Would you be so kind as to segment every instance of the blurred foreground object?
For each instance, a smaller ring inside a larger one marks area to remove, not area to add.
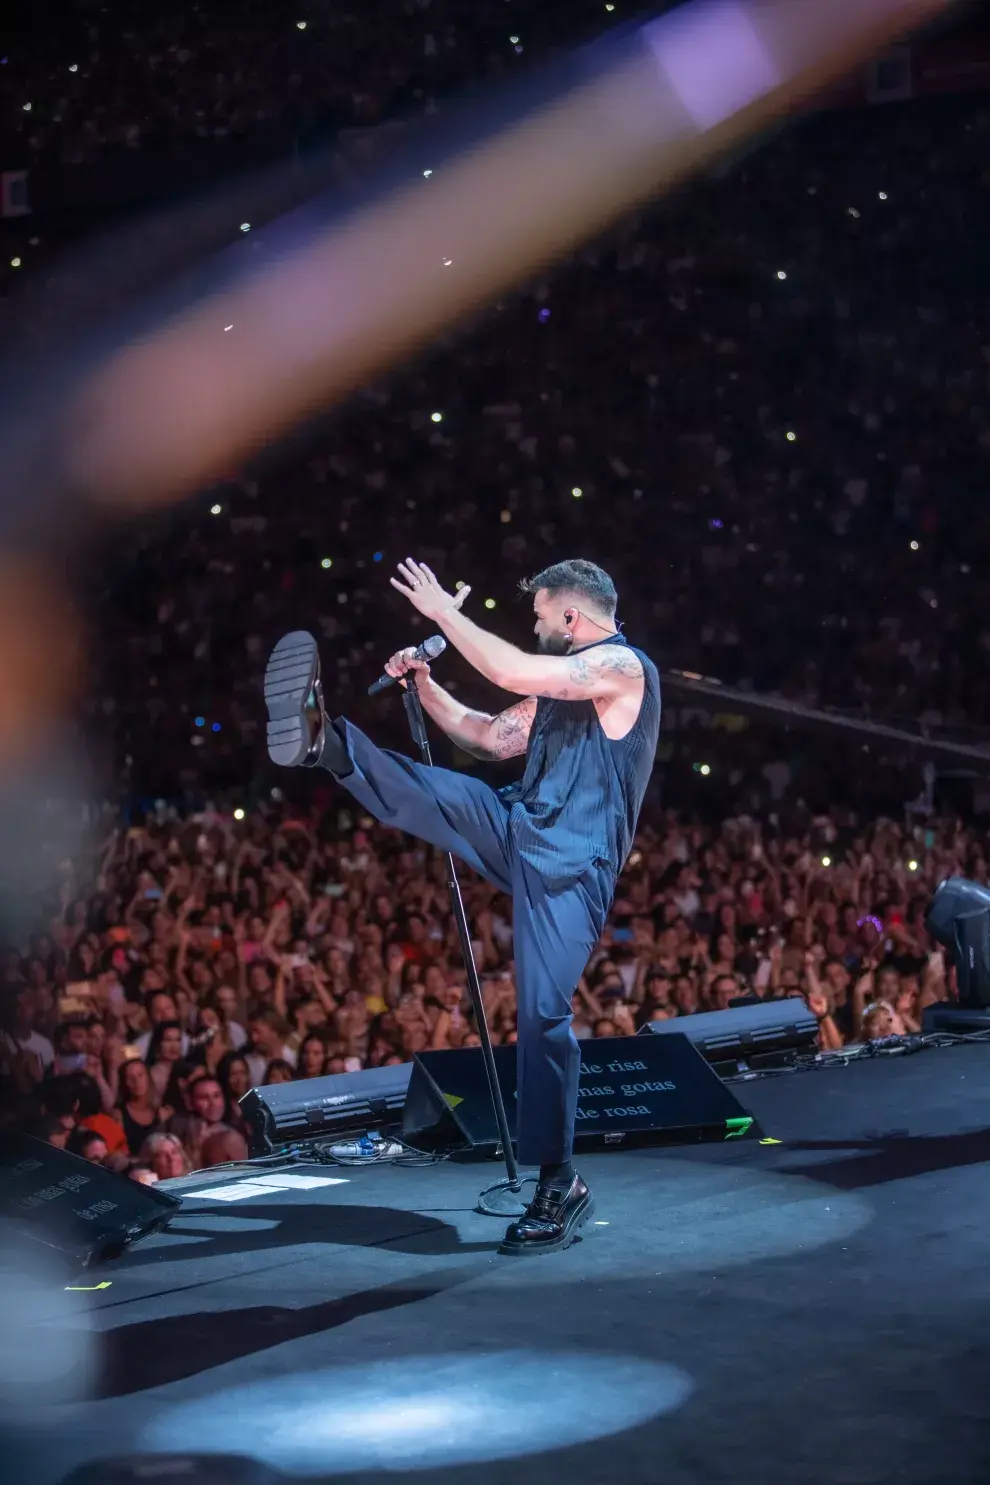
[[[0,1222],[0,1279],[4,1294],[4,1322],[0,1330],[0,1426],[30,1423],[34,1409],[84,1400],[92,1392],[100,1365],[95,1339],[77,1298],[64,1287],[73,1281],[71,1273],[58,1254],[43,1247],[25,1246]]]
[[[80,644],[75,617],[53,573],[35,557],[8,551],[0,554],[0,769],[30,769],[49,746],[62,707],[79,679]]]

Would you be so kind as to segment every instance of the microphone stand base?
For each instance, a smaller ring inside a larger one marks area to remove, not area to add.
[[[506,1178],[486,1188],[480,1194],[476,1211],[482,1214],[502,1219],[512,1220],[523,1215],[527,1207],[519,1205],[518,1199],[522,1188],[525,1184],[538,1182],[538,1176],[519,1177],[516,1183]]]

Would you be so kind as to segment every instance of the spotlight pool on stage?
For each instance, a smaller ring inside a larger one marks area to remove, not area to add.
[[[689,1375],[672,1365],[606,1353],[568,1354],[525,1349],[489,1354],[468,1352],[420,1355],[347,1368],[338,1367],[232,1388],[169,1408],[147,1427],[141,1445],[150,1450],[242,1454],[290,1474],[330,1473],[376,1468],[423,1469],[517,1457],[619,1433],[680,1407],[695,1389]]]

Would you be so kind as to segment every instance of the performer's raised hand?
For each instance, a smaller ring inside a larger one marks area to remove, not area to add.
[[[390,578],[391,585],[409,599],[410,603],[425,617],[432,620],[438,620],[444,612],[456,611],[460,609],[471,590],[468,586],[462,588],[454,595],[443,589],[438,580],[429,567],[408,557],[404,562],[398,563],[398,572],[402,581],[395,577]]]

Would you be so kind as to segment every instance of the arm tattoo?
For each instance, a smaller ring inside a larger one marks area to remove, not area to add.
[[[460,729],[450,730],[450,735],[461,750],[480,760],[489,760],[492,756],[490,749],[481,743],[472,741],[469,735],[465,736]],[[465,715],[464,722],[469,724],[473,723],[482,724],[486,731],[490,729],[495,719],[480,711],[470,710]]]
[[[616,675],[631,680],[643,678],[642,664],[635,654],[619,646],[607,646],[586,656],[579,653],[569,657],[566,663],[568,676],[573,683],[572,688],[543,693],[564,700],[594,697],[598,694],[597,685],[606,675]]]
[[[489,733],[488,757],[501,760],[524,754],[527,748],[529,736],[536,710],[536,698],[526,698],[494,718]]]

